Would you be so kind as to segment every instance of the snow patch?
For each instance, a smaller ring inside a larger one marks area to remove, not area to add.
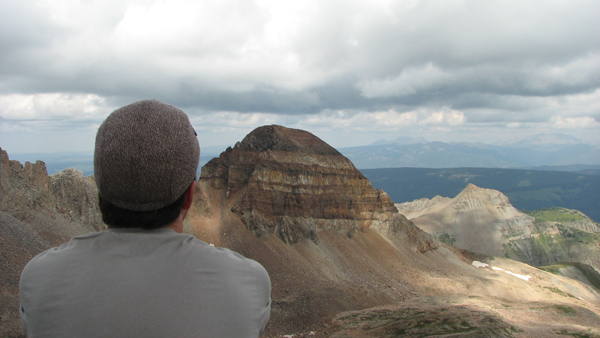
[[[472,264],[474,266],[478,268],[485,268],[490,266],[488,264],[477,261],[473,261]]]
[[[500,271],[503,271],[509,274],[526,281],[530,281],[529,280],[531,277],[532,276],[516,274],[512,272],[508,271],[498,267],[492,267],[492,269]]]
[[[293,334],[289,335],[283,335],[282,338],[292,338],[296,337],[296,334]],[[316,332],[314,331],[310,331],[309,333],[308,331],[308,336],[315,336],[316,334]],[[303,333],[301,334],[305,334],[307,333]]]
[[[532,276],[516,274],[510,271],[508,271],[498,267],[492,267],[492,269],[499,271],[503,271],[507,273],[523,280],[528,281],[531,277]],[[478,261],[474,261],[473,260],[472,265],[478,268],[485,268],[489,267],[489,265]]]

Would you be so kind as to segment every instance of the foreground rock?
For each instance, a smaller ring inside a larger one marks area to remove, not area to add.
[[[73,169],[67,169],[60,173],[48,176],[45,164],[41,160],[34,163],[27,162],[23,165],[19,162],[10,160],[8,154],[0,148],[0,319],[0,337],[21,335],[19,310],[18,283],[21,271],[27,262],[40,252],[68,241],[73,236],[104,229],[99,211],[96,186],[92,177],[84,177],[80,171]]]

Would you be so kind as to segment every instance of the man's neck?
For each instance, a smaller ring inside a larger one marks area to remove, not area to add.
[[[165,226],[167,228],[173,229],[175,232],[179,233],[183,233],[183,222],[187,215],[189,209],[182,209],[178,217],[171,223]]]
[[[175,222],[165,226],[165,228],[169,228],[173,230],[178,233],[183,233],[183,224],[175,223]]]

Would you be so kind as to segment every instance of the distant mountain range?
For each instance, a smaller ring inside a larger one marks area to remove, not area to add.
[[[395,203],[407,202],[422,198],[432,198],[437,195],[445,197],[455,196],[461,192],[469,182],[480,187],[502,191],[510,200],[511,204],[520,210],[530,210],[554,207],[562,207],[579,210],[596,221],[600,220],[600,175],[593,175],[571,172],[513,169],[489,168],[448,168],[444,169],[428,168],[389,168],[385,169],[362,169],[361,171],[369,180],[373,187],[386,191]]]
[[[426,139],[401,136],[393,140],[380,139],[366,146],[336,149],[350,159],[358,169],[413,167],[434,168],[482,167],[487,168],[523,168],[543,170],[572,171],[586,170],[590,173],[600,173],[600,146],[587,144],[577,138],[564,134],[539,134],[501,144],[489,144],[462,142],[458,143],[430,142]],[[93,174],[93,152],[62,152],[49,154],[36,153],[22,154],[11,154],[11,158],[22,163],[26,161],[34,162],[39,159],[45,162],[49,174],[58,173],[67,168],[73,168],[81,170],[85,176]],[[226,146],[201,147],[201,155],[199,169],[212,158],[217,156],[228,147]]]
[[[24,163],[28,161],[34,164],[36,160],[41,159],[46,165],[48,174],[55,174],[60,172],[67,168],[73,168],[82,171],[83,175],[86,176],[93,175],[93,152],[59,152],[57,153],[39,153],[13,154],[10,155],[10,159]],[[200,161],[198,169],[198,173],[200,172],[200,168],[206,164],[211,159],[220,156],[218,155],[228,147],[226,146],[218,146],[216,147],[205,147],[201,148],[201,152]]]
[[[594,165],[600,169],[600,146],[586,144],[571,136],[560,134],[538,134],[526,139],[519,140],[503,145],[494,145],[464,142],[457,143],[433,142],[420,142],[414,139],[404,139],[400,142],[380,140],[368,146],[341,148],[338,150],[351,160],[358,169],[410,167],[438,168],[474,167],[497,168],[523,168],[543,166]]]
[[[585,143],[578,138],[568,135],[560,133],[546,134],[542,133],[527,137],[510,141],[500,145],[518,148],[525,148],[548,151],[549,150],[557,150],[572,145]]]
[[[392,144],[409,144],[428,143],[428,141],[424,138],[414,138],[406,136],[401,136],[393,140],[381,139],[380,139],[370,144],[369,146],[376,146]]]

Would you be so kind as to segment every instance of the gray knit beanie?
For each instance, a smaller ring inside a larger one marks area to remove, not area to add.
[[[94,174],[99,193],[104,199],[120,208],[136,211],[148,211],[160,209],[176,201],[186,190],[195,178],[199,161],[200,149],[195,132],[186,114],[179,109],[156,100],[142,100],[120,108],[111,113],[98,129],[95,146],[94,161]]]

